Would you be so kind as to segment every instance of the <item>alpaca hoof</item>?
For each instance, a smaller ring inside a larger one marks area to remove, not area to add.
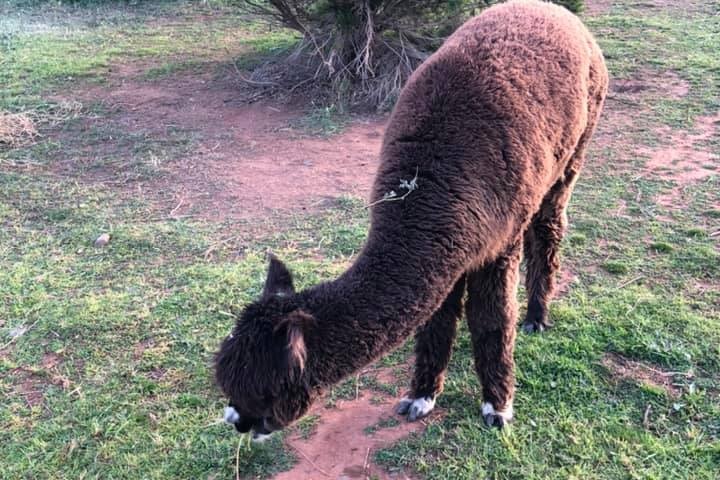
[[[524,332],[530,334],[538,332],[543,332],[552,326],[552,323],[549,318],[549,313],[547,307],[543,307],[539,302],[531,300],[528,305],[528,309],[521,327]]]
[[[511,406],[501,411],[496,411],[490,402],[484,402],[482,405],[482,411],[485,424],[489,427],[496,427],[501,429],[513,420],[513,408]]]
[[[428,415],[433,409],[436,401],[430,397],[422,397],[414,399],[406,397],[401,400],[396,408],[396,412],[401,415],[407,415],[408,421],[415,421]]]
[[[546,328],[542,323],[537,323],[530,321],[526,321],[522,323],[521,327],[523,331],[528,334],[539,333],[543,332]]]
[[[546,320],[533,320],[527,319],[522,323],[521,327],[524,332],[530,334],[537,333],[541,333],[548,329],[552,326],[552,323]]]
[[[502,417],[498,415],[494,414],[490,414],[488,415],[484,415],[483,418],[486,426],[491,427],[496,427],[502,429],[506,424],[506,420]]]

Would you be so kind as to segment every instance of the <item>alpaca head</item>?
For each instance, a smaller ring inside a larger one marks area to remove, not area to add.
[[[310,385],[305,366],[307,355],[304,334],[313,322],[313,317],[299,308],[290,272],[277,258],[271,256],[266,283],[261,298],[257,301],[247,306],[239,317],[232,333],[224,340],[216,357],[215,371],[217,383],[229,398],[229,405],[225,410],[225,420],[242,433],[252,431],[253,440],[261,440],[274,431],[281,429],[304,414],[316,394]]]

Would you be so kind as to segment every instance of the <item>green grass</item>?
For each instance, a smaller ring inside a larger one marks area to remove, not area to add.
[[[245,16],[240,9],[213,2],[201,5],[191,2],[158,2],[153,4],[123,8],[123,3],[104,5],[89,11],[70,6],[39,6],[45,16],[38,16],[38,10],[7,7],[7,18],[0,22],[0,86],[0,110],[22,111],[40,109],[49,102],[39,94],[50,89],[60,91],[77,80],[105,81],[116,63],[132,60],[154,63],[144,74],[146,78],[156,78],[212,61],[227,64],[241,54],[246,58],[256,58],[290,46],[297,37],[283,30],[270,30]],[[59,16],[55,23],[40,20]]]
[[[297,422],[294,428],[298,431],[301,438],[306,439],[310,438],[315,432],[320,418],[318,415],[307,415],[301,419]]]
[[[685,128],[691,127],[696,116],[720,109],[720,82],[716,81],[720,74],[720,59],[716,53],[720,36],[720,23],[717,19],[720,8],[711,2],[691,2],[683,9],[653,9],[640,2],[628,1],[618,5],[606,15],[585,18],[585,22],[596,35],[605,55],[614,78],[639,78],[647,82],[647,86],[664,88],[662,75],[666,72],[674,72],[688,83],[689,91],[684,98],[672,98],[654,95],[648,95],[634,102],[636,108],[647,109],[653,126],[666,125]],[[655,80],[659,80],[659,85],[654,85]]]
[[[375,424],[367,427],[362,431],[367,435],[372,435],[380,429],[387,428],[391,428],[399,425],[401,421],[394,417],[386,417],[388,418],[383,418]]]
[[[321,215],[296,214],[259,226],[238,221],[173,220],[142,198],[101,183],[81,181],[100,173],[125,181],[161,178],[193,145],[195,132],[173,129],[153,133],[124,131],[104,105],[86,105],[72,117],[47,127],[35,145],[0,151],[0,456],[3,460],[2,478],[234,478],[238,437],[219,421],[224,401],[211,381],[212,354],[233,323],[228,311],[257,297],[263,285],[265,251],[270,248],[292,265],[300,288],[337,276],[360,250],[368,227],[367,211],[359,199],[341,198]],[[716,479],[720,461],[720,256],[718,245],[720,180],[713,176],[682,191],[683,209],[668,210],[655,201],[672,190],[674,182],[643,174],[643,158],[627,152],[665,142],[650,130],[665,125],[690,130],[695,116],[717,113],[720,37],[714,3],[706,0],[679,11],[640,8],[629,2],[587,22],[599,37],[614,77],[651,76],[670,69],[690,84],[688,96],[676,100],[657,93],[637,99],[643,114],[635,134],[593,149],[569,210],[571,229],[563,247],[564,267],[576,275],[566,294],[551,306],[556,327],[541,336],[518,335],[516,422],[503,433],[480,426],[480,388],[474,372],[468,331],[462,326],[440,404],[447,414],[419,434],[377,453],[375,459],[390,468],[408,468],[421,478]],[[285,32],[268,32],[223,4],[196,6],[181,2],[138,7],[47,7],[42,18],[33,2],[12,2],[0,10],[0,109],[39,111],[57,117],[56,93],[112,81],[114,67],[132,65],[139,81],[157,82],[232,61],[249,63],[293,41]],[[292,465],[294,458],[278,436],[269,445],[239,448],[239,473],[245,478],[265,478]],[[643,363],[671,379],[677,392],[617,375],[604,362],[610,353]],[[370,372],[338,385],[327,399],[355,398],[357,389],[384,395],[401,394],[398,385],[382,383]],[[308,117],[308,132],[330,136],[344,120],[333,111],[319,110]],[[411,351],[411,342],[381,360],[380,365],[401,370]],[[302,437],[311,438],[320,421],[310,416],[295,427]],[[630,115],[637,110],[611,98],[607,107]],[[366,429],[367,434],[392,426],[397,419],[389,417]],[[54,171],[60,160],[72,165],[76,178]],[[109,245],[97,249],[92,243],[100,233],[112,234]],[[717,134],[704,147],[717,145]]]

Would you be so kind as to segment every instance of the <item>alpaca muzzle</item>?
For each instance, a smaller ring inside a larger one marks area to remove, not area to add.
[[[271,427],[267,418],[257,418],[241,415],[234,406],[230,405],[224,409],[224,418],[225,422],[234,426],[239,433],[246,433],[251,432],[251,439],[256,442],[263,442],[276,430]]]

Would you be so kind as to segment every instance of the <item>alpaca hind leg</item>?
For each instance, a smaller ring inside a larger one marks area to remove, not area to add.
[[[463,296],[465,289],[465,277],[463,276],[455,285],[451,292],[440,307],[426,324],[418,329],[415,338],[415,370],[409,395],[401,400],[396,409],[399,414],[407,415],[409,421],[414,421],[427,415],[434,407],[436,398],[443,390],[444,374],[449,362],[457,326],[457,321],[461,314]]]
[[[482,386],[483,394],[482,414],[486,425],[501,427],[513,419],[514,371],[513,351],[516,333],[517,311],[516,293],[520,258],[520,238],[515,244],[503,255],[491,263],[476,271],[469,272],[467,282],[468,298],[466,306],[466,314],[473,345],[475,367]]]
[[[522,328],[526,333],[541,332],[552,326],[549,316],[549,305],[555,290],[555,276],[560,267],[560,244],[567,228],[566,208],[571,196],[582,158],[575,157],[566,170],[564,177],[554,184],[543,200],[540,208],[533,218],[524,235],[524,248],[527,268],[526,285],[528,296],[528,305],[527,312]]]

